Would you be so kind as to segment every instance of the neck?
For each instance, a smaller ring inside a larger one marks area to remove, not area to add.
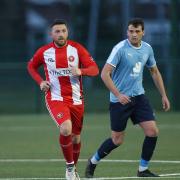
[[[61,44],[57,44],[55,41],[54,44],[57,48],[61,48],[67,45],[67,40],[66,43],[62,45]]]
[[[140,43],[134,44],[131,43],[132,45],[136,47],[140,47],[141,45],[141,41]]]
[[[128,38],[129,43],[133,46],[137,48],[141,46],[141,41],[137,43],[135,43],[131,42]]]

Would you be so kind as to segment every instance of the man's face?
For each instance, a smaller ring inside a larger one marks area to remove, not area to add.
[[[67,25],[61,24],[57,24],[59,25],[54,25],[51,30],[51,36],[56,45],[60,47],[64,46],[66,44],[68,36],[68,30],[66,26]]]
[[[132,26],[134,25],[130,25],[128,26],[127,35],[129,40],[133,46],[139,47],[141,43],[142,38],[144,34],[144,31],[142,30],[142,26],[140,25],[136,27]]]

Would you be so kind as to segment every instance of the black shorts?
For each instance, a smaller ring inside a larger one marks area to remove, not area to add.
[[[142,122],[151,120],[155,120],[155,117],[152,109],[150,105],[149,101],[145,95],[143,94],[144,95],[134,96],[136,97],[131,97],[131,102],[125,105],[123,105],[120,103],[119,102],[115,103],[110,102],[110,108],[109,106],[110,114],[111,126],[111,130],[118,132],[124,131],[127,125],[128,118],[131,118],[133,124],[138,124]]]

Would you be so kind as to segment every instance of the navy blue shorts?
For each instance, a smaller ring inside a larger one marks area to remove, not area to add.
[[[131,118],[133,124],[138,124],[142,122],[151,120],[155,120],[155,117],[152,109],[150,105],[149,101],[145,95],[143,94],[144,95],[134,96],[136,97],[131,97],[131,102],[125,105],[123,105],[120,103],[119,102],[115,103],[110,102],[110,108],[109,106],[110,114],[111,126],[111,130],[118,132],[124,131],[126,128],[128,119]]]

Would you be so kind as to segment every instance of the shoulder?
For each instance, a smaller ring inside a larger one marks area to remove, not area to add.
[[[78,48],[80,47],[80,48],[84,46],[82,45],[81,44],[77,42],[72,40],[68,40],[68,45]]]
[[[148,43],[144,41],[142,41],[142,46],[146,47],[144,48],[152,49],[152,46]]]
[[[113,47],[112,53],[115,54],[121,52],[125,47],[127,42],[125,41],[127,40],[122,40],[124,41],[121,41]]]
[[[36,53],[45,53],[43,52],[53,47],[53,43],[52,42],[48,44],[42,46],[37,49]]]
[[[88,52],[86,48],[81,44],[75,41],[69,40],[68,41],[68,46],[70,46],[76,49],[77,49],[78,52]]]
[[[118,50],[124,48],[127,42],[125,41],[127,40],[122,40],[124,41],[121,41],[113,47],[115,48],[113,49],[117,49]]]

